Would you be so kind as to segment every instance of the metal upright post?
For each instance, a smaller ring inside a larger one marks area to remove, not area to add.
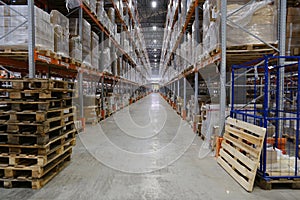
[[[82,126],[85,127],[84,105],[84,101],[83,96],[84,98],[83,89],[83,73],[80,69],[79,76],[79,105],[80,115],[82,122]],[[82,25],[83,11],[81,7],[79,9],[79,35],[81,42],[82,40]]]
[[[197,115],[199,110],[198,107],[198,96],[199,84],[198,82],[199,74],[197,70],[195,73],[195,88],[194,86],[195,91],[194,96],[195,94],[194,99],[194,115]],[[195,28],[196,35],[196,39],[197,45],[198,45],[200,41],[200,37],[199,22],[199,7],[197,1],[194,3],[196,4],[195,9],[195,22],[196,30]],[[195,130],[195,127],[194,128]]]
[[[102,116],[104,119],[104,113],[103,115],[104,109],[104,76],[102,76],[101,79],[101,108]]]
[[[187,82],[186,77],[184,77],[183,80],[184,81],[183,88],[184,86],[183,91],[183,100],[184,98],[183,106],[183,111],[182,116],[185,121],[186,117],[186,107],[187,103],[186,90],[186,80]]]
[[[281,56],[285,56],[286,46],[286,19],[287,1],[285,0],[280,0],[279,16],[279,20],[278,24],[279,28],[279,55]],[[279,77],[279,118],[283,118],[284,102],[284,89],[285,69],[286,68],[282,67],[278,70],[280,70]],[[279,120],[278,135],[281,139],[283,132],[283,120]],[[284,65],[285,59],[281,58],[279,60],[280,67]]]
[[[81,70],[79,73],[79,112],[83,127],[85,127],[85,122],[84,109],[83,105],[84,105],[83,95],[84,97],[83,90],[83,73]]]
[[[226,35],[227,7],[227,0],[222,0],[221,3],[221,59],[220,78],[220,113],[219,118],[220,116],[219,123],[219,135],[222,136],[223,134],[223,130],[225,122],[226,102]]]
[[[180,94],[180,79],[178,79],[177,86],[177,95],[179,98]]]
[[[100,65],[99,70],[103,69],[102,72],[104,69],[104,44],[105,36],[104,32],[101,31],[101,36],[100,34],[101,38],[101,45],[100,43],[101,47],[101,54]]]
[[[29,78],[35,78],[35,61],[34,57],[35,41],[35,23],[34,4],[34,0],[28,0],[28,30],[28,55],[29,73]]]

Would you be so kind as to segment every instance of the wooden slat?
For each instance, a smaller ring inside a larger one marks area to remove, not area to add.
[[[261,137],[257,137],[253,135],[251,135],[240,130],[233,127],[231,127],[228,125],[226,125],[226,131],[227,129],[230,133],[235,135],[239,137],[244,137],[242,138],[253,144],[258,145],[260,144],[261,140],[263,140],[263,138]]]
[[[217,160],[220,165],[244,188],[248,191],[251,192],[253,189],[254,182],[262,148],[265,135],[266,129],[241,121],[235,119],[229,118],[225,127],[225,132],[221,146],[220,155]],[[244,151],[246,154],[241,153]],[[251,143],[252,145],[247,144]],[[247,132],[243,131],[246,130]]]
[[[227,124],[233,125],[237,127],[242,127],[242,128],[254,133],[255,134],[260,135],[258,136],[264,137],[266,130],[267,129],[251,124],[236,119],[230,118],[228,118],[226,122],[227,122]]]
[[[260,154],[259,150],[256,149],[251,146],[247,145],[248,144],[243,143],[237,139],[231,136],[226,132],[224,135],[224,140],[233,143],[233,145],[245,151],[249,154],[256,158],[260,157],[259,156],[259,152]]]
[[[249,183],[233,170],[221,157],[218,157],[218,160],[217,160],[220,165],[236,180],[240,185],[248,191],[250,192],[252,191],[252,187],[249,186]]]
[[[229,153],[242,162],[248,167],[252,170],[255,170],[257,167],[256,163],[252,160],[240,152],[235,150],[235,149],[228,144],[227,143],[223,143],[222,146],[222,148],[229,152]]]

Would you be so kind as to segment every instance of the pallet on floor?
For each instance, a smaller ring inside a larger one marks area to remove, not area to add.
[[[43,145],[22,145],[4,144],[0,144],[0,154],[5,155],[5,154],[14,155],[21,155],[19,154],[26,155],[37,155],[35,156],[44,155],[48,155],[53,152],[63,148],[70,143],[74,146],[75,146],[76,142],[75,136],[76,132],[76,129],[69,131],[66,132],[62,135],[52,138],[47,144]]]
[[[225,133],[221,145],[220,154],[217,160],[220,165],[246,190],[250,193],[252,191],[260,158],[261,150],[262,152],[264,138],[266,133],[266,129],[261,127],[238,120],[232,118],[228,118],[226,123],[225,129]]]
[[[255,180],[256,185],[265,190],[270,190],[279,188],[281,189],[285,188],[286,189],[300,189],[300,178],[293,178],[289,179],[285,178],[275,179],[267,179],[267,180],[259,176],[257,176],[256,181]]]
[[[51,109],[66,108],[71,107],[72,105],[72,98],[70,97],[65,97],[67,98],[55,99],[46,99],[40,100],[42,99],[36,100],[15,100],[3,98],[0,99],[1,111],[3,112],[11,110],[18,112],[25,111],[47,111]]]
[[[9,188],[15,188],[19,187],[26,188],[39,189],[49,182],[52,179],[60,172],[70,163],[71,159],[71,153],[67,152],[65,153],[67,154],[63,154],[56,162],[44,169],[44,175],[40,178],[36,179],[30,178],[25,174],[21,175],[16,178],[0,178],[0,187]]]

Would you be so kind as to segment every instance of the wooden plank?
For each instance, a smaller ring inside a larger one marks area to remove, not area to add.
[[[226,132],[224,135],[224,140],[233,143],[233,145],[234,145],[239,148],[245,151],[252,156],[256,158],[258,158],[260,152],[256,149],[236,139],[231,136]]]
[[[244,188],[248,191],[251,192],[252,192],[253,187],[249,186],[249,183],[233,170],[221,157],[218,157],[217,162],[218,160],[218,162],[229,174],[230,175]]]
[[[226,130],[232,134],[237,136],[239,137],[243,137],[243,139],[248,140],[246,141],[253,143],[251,144],[259,145],[263,139],[262,137],[257,137],[253,135],[243,132],[243,131],[233,127],[231,127],[228,125],[226,125]]]
[[[255,134],[260,135],[258,136],[264,137],[266,130],[267,129],[251,124],[235,119],[231,118],[227,118],[227,124],[233,125],[237,127],[239,127],[254,133]]]
[[[263,145],[263,138],[265,137],[266,129],[241,121],[229,118],[225,127],[225,132],[221,146],[220,155],[217,160],[220,165],[243,187],[248,191],[251,192],[253,189],[257,168],[259,161],[261,152]],[[245,154],[241,152],[247,152]],[[251,145],[248,144],[251,143]]]
[[[242,162],[248,167],[252,170],[255,170],[257,168],[257,164],[252,160],[251,159],[235,149],[228,144],[226,143],[222,143],[222,148],[229,152],[231,154],[236,158]]]
[[[223,160],[228,162],[232,167],[232,168],[237,170],[246,177],[250,180],[251,179],[255,178],[255,175],[257,174],[252,174],[254,173],[248,170],[250,169],[248,169],[242,165],[236,160],[230,156],[227,152],[223,151],[225,150],[223,149],[220,150],[220,155],[223,159]]]

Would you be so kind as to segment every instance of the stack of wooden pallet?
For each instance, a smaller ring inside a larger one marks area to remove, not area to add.
[[[74,91],[74,84],[69,82],[46,79],[0,79],[0,122],[0,187],[30,187],[35,189],[39,189],[44,185],[68,164],[71,158],[72,148],[75,144],[75,135],[76,131],[74,123],[74,107],[72,107],[72,95]]]

